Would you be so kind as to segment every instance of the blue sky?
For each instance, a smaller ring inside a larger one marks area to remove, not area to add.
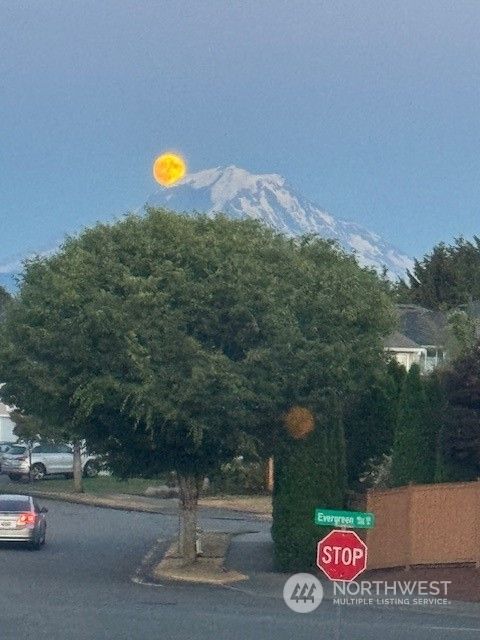
[[[479,232],[480,178],[480,2],[460,0],[371,1],[182,0],[61,0],[23,1],[0,0],[0,165],[1,238],[0,265],[29,252],[50,249],[63,236],[97,220],[106,220],[141,205],[155,188],[151,175],[151,161],[162,149],[181,149],[192,171],[233,163],[254,172],[276,172],[284,175],[295,188],[337,216],[362,223],[412,255],[421,255],[436,242]]]

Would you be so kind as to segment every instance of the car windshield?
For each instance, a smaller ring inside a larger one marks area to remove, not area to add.
[[[14,455],[18,455],[22,454],[26,452],[26,446],[12,446],[8,451],[8,453]]]
[[[30,509],[30,505],[29,501],[26,497],[25,499],[0,499],[0,512],[20,512],[25,511]]]

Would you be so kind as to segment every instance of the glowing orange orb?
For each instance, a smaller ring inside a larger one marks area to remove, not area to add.
[[[284,415],[284,424],[291,436],[296,439],[301,439],[305,437],[314,430],[315,422],[315,418],[311,411],[303,407],[298,406],[294,406]]]
[[[156,181],[166,188],[174,184],[183,178],[186,173],[186,164],[182,157],[173,153],[164,153],[156,158],[153,165],[153,175]]]

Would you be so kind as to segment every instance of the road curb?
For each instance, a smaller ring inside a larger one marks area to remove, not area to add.
[[[23,495],[24,494],[40,498],[45,499],[89,506],[94,506],[119,510],[150,513],[156,513],[164,515],[176,515],[176,512],[169,512],[152,505],[146,505],[114,501],[110,499],[83,493],[78,494],[42,491],[30,488],[26,489],[16,487],[14,491],[9,489],[4,491],[6,493]]]
[[[182,558],[178,552],[178,541],[174,541],[167,550],[162,560],[153,567],[152,572],[153,576],[159,580],[170,580],[180,582],[198,584],[224,585],[247,580],[248,576],[236,570],[226,568],[225,563],[232,539],[238,532],[202,531],[199,537],[199,541],[202,551],[195,563],[184,566]]]
[[[198,563],[185,568],[178,562],[179,558],[176,552],[177,543],[172,539],[165,549],[166,539],[159,538],[143,558],[141,563],[131,578],[134,583],[146,586],[162,587],[169,583],[180,583],[192,585],[207,585],[223,587],[227,587],[231,584],[248,580],[249,576],[238,571],[225,568],[225,562],[230,546],[231,540],[234,536],[245,533],[243,531],[229,532],[210,532],[204,532],[206,537],[227,536],[226,544],[221,545],[222,553],[214,552],[210,554],[207,550],[198,559]]]
[[[123,501],[117,498],[97,496],[93,494],[83,493],[78,494],[67,492],[51,492],[34,489],[29,486],[16,486],[12,490],[9,486],[1,488],[4,493],[26,495],[30,495],[47,500],[60,501],[75,504],[126,511],[135,512],[157,514],[176,517],[178,514],[178,508],[176,507],[171,510],[150,504],[142,504],[134,501]],[[209,516],[213,519],[226,520],[240,520],[247,519],[265,521],[265,516],[256,512],[241,510],[224,506],[202,505],[200,502],[199,509],[210,509],[218,511],[227,511],[233,514],[245,515],[249,518],[232,517],[226,516]],[[132,493],[132,498],[136,497]]]
[[[164,557],[165,551],[164,546],[167,541],[162,538],[158,538],[152,547],[143,558],[141,563],[131,578],[132,582],[145,586],[163,587],[163,585],[157,580],[153,574],[153,570],[162,559]]]

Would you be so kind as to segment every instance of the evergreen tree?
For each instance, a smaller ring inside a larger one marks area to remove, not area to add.
[[[440,374],[434,370],[425,380],[425,390],[427,399],[429,420],[428,425],[430,429],[430,436],[435,448],[434,473],[434,482],[448,482],[451,478],[445,454],[445,428],[448,405]]]
[[[401,394],[406,376],[406,370],[404,366],[398,363],[398,361],[393,357],[389,359],[387,366],[387,373],[393,384],[394,394],[394,399],[396,403],[396,407],[398,411],[400,394]]]
[[[437,435],[436,440],[434,482],[437,483],[450,482],[455,480],[455,472],[447,457],[446,438],[446,426],[443,425]]]
[[[319,535],[318,526],[314,524],[314,513],[316,507],[339,508],[344,507],[346,482],[343,431],[339,403],[331,396],[326,401],[322,409],[316,413],[315,429],[304,437],[296,439],[284,430],[278,438],[275,451],[275,476],[273,500],[273,515],[272,536],[274,544],[274,556],[276,568],[283,571],[296,571],[312,569],[315,565],[315,550]]]
[[[346,451],[349,487],[357,488],[360,477],[370,463],[390,453],[393,445],[398,413],[399,396],[405,375],[405,369],[392,359],[386,366],[382,368],[362,391],[352,396],[346,412],[345,425],[345,435],[347,443]]]
[[[413,271],[408,273],[407,282],[403,281],[398,284],[396,291],[398,301],[416,303],[431,309],[450,309],[466,304],[472,299],[480,300],[480,238],[474,236],[473,241],[468,241],[461,237],[456,239],[452,245],[440,243],[434,247],[431,253],[425,255],[422,260],[415,260]]]
[[[450,360],[457,360],[468,354],[474,347],[476,341],[477,325],[476,319],[463,310],[455,310],[448,314],[448,334],[446,348]]]
[[[442,377],[448,406],[445,416],[442,438],[445,458],[451,480],[475,480],[480,474],[480,343],[477,343],[474,347],[457,359],[442,373]]]
[[[0,322],[1,322],[4,316],[7,305],[11,298],[10,294],[1,286],[0,287]]]
[[[392,479],[392,485],[398,486],[410,483],[420,484],[432,482],[434,476],[435,442],[430,423],[429,406],[425,391],[425,386],[420,374],[419,365],[412,365],[406,377],[400,399],[398,422],[393,450]]]

